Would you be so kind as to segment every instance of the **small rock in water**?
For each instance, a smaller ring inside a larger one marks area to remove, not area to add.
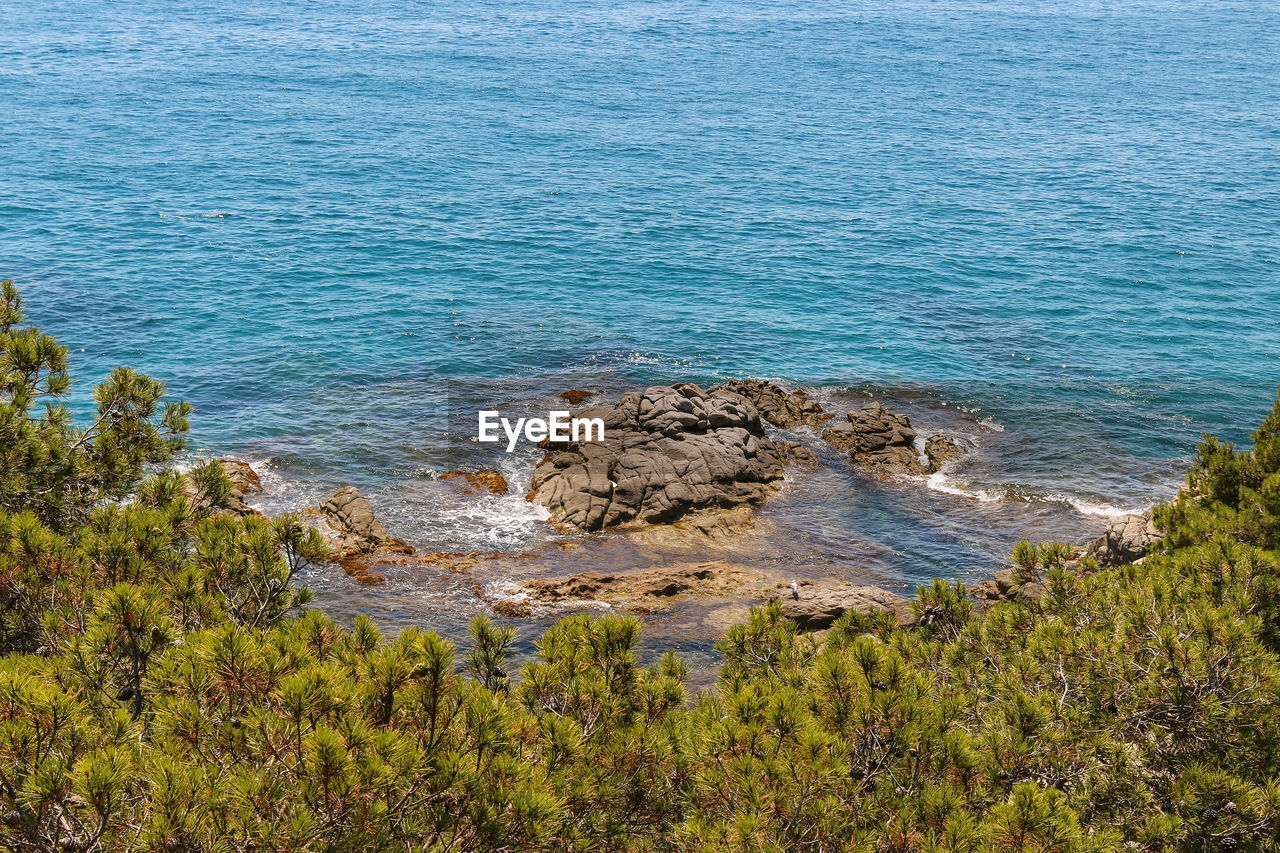
[[[224,458],[217,461],[231,482],[230,500],[224,512],[241,516],[262,515],[246,503],[245,498],[248,494],[259,493],[263,491],[260,478],[248,463],[239,460]],[[196,496],[194,487],[188,478],[185,486],[188,497],[194,499]]]
[[[914,444],[917,434],[908,417],[873,401],[866,404],[859,410],[848,412],[848,422],[830,427],[822,432],[822,438],[837,450],[847,453],[852,464],[895,474],[920,475],[936,471],[944,461],[956,458],[961,454],[960,447],[952,437],[940,434],[931,436],[926,443],[926,461],[922,462],[920,455]]]
[[[958,458],[962,452],[955,439],[950,436],[942,434],[934,434],[927,439],[925,445],[925,454],[928,460],[928,471],[932,473],[938,471],[945,462]]]
[[[581,389],[568,389],[560,394],[559,397],[570,405],[578,405],[593,396],[594,392]]]
[[[355,486],[347,486],[335,490],[318,509],[303,513],[303,519],[314,524],[332,551],[335,559],[347,574],[366,584],[380,584],[386,579],[370,569],[371,564],[377,563],[377,558],[395,555],[413,555],[414,549],[405,541],[392,537],[373,511],[368,501]]]

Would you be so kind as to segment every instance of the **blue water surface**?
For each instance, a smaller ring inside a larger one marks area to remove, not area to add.
[[[19,280],[36,320],[73,348],[85,403],[91,383],[122,362],[156,375],[197,408],[193,453],[255,453],[315,495],[346,481],[391,497],[456,457],[465,413],[526,403],[561,387],[762,375],[840,393],[868,388],[967,413],[990,426],[984,463],[953,482],[976,493],[1126,510],[1169,496],[1202,431],[1243,442],[1273,401],[1280,372],[1280,10],[1272,2],[842,2],[514,0],[255,2],[61,0],[0,3],[0,276]],[[879,539],[910,581],[939,572],[935,553],[905,545],[920,521],[869,510],[862,499],[846,526]],[[957,573],[1005,548],[1005,540],[949,543]]]

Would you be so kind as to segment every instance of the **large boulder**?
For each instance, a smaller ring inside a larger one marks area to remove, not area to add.
[[[812,582],[804,581],[791,588],[785,588],[771,596],[771,600],[779,602],[784,615],[803,630],[821,630],[829,627],[847,611],[875,611],[893,614],[898,625],[910,624],[915,618],[909,601],[877,587],[852,585],[832,578]]]
[[[793,455],[805,462],[794,444],[766,438],[759,413],[751,402],[739,394],[723,389],[708,392],[691,383],[656,387],[624,394],[614,406],[575,410],[574,418],[602,418],[605,427],[603,441],[553,443],[533,474],[528,500],[547,508],[550,523],[565,529],[588,532],[631,523],[665,524],[697,510],[727,509],[764,502],[783,478],[786,460]]]
[[[1133,562],[1143,557],[1161,537],[1152,519],[1152,514],[1150,510],[1144,513],[1124,515],[1112,518],[1103,534],[1088,546],[1086,555],[1092,557],[1102,566],[1114,566]]]
[[[335,490],[320,507],[320,512],[336,537],[332,546],[340,553],[372,553],[391,539],[385,526],[375,515],[369,503],[356,486],[347,486]]]
[[[825,412],[818,402],[808,398],[800,390],[788,392],[776,384],[757,379],[747,379],[729,381],[714,387],[710,391],[726,390],[739,394],[751,402],[764,419],[780,427],[816,426],[831,419],[833,415]]]

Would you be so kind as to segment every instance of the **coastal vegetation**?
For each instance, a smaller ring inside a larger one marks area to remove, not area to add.
[[[386,637],[364,616],[346,628],[316,609],[293,578],[304,565],[328,557],[317,533],[297,520],[230,513],[231,483],[215,463],[180,474],[167,466],[181,449],[189,412],[152,379],[120,367],[97,390],[90,425],[80,427],[61,402],[70,387],[66,349],[25,322],[18,290],[6,281],[0,302],[0,845],[14,851],[415,850],[1001,851],[1268,850],[1280,832],[1280,400],[1244,451],[1206,437],[1177,499],[1154,513],[1164,540],[1139,564],[1071,570],[1060,546],[1019,547],[1015,569],[1045,585],[1044,597],[979,606],[963,585],[938,581],[919,590],[911,626],[898,627],[890,614],[848,613],[823,635],[800,632],[775,605],[756,610],[718,644],[724,658],[714,690],[691,696],[684,664],[672,653],[646,665],[636,657],[640,623],[628,616],[570,617],[545,631],[533,659],[514,672],[512,629],[478,617],[466,649],[415,628]]]

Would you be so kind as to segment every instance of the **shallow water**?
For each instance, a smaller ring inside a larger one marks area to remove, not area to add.
[[[359,484],[394,530],[429,550],[526,550],[549,535],[520,497],[464,501],[432,479],[441,469],[495,465],[524,484],[535,452],[493,453],[468,441],[477,408],[544,412],[567,386],[611,392],[655,382],[758,374],[814,387],[834,408],[869,390],[903,401],[925,430],[963,422],[978,452],[929,487],[870,484],[836,468],[792,485],[767,512],[799,555],[907,588],[934,576],[971,577],[990,571],[1019,536],[1085,538],[1113,514],[1170,496],[1202,431],[1241,441],[1269,407],[1280,378],[1280,125],[1280,12],[1270,3],[928,2],[442,2],[415,8],[379,0],[237,5],[181,0],[158,6],[70,0],[0,6],[0,151],[0,274],[20,280],[35,319],[72,347],[79,370],[78,403],[114,363],[154,373],[197,407],[192,454],[239,454],[269,470],[268,508],[300,507],[344,483]],[[461,616],[427,593],[450,579],[413,577],[371,592],[340,575],[315,578],[325,604],[343,615],[368,607],[394,622],[425,621],[455,630]]]

